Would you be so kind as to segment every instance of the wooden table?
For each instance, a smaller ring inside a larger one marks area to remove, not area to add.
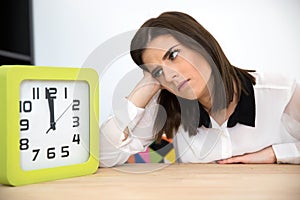
[[[300,165],[247,165],[239,164],[229,165],[207,164],[128,164],[119,167],[111,168],[100,168],[96,174],[87,176],[54,181],[17,187],[13,187],[0,185],[0,200],[50,200],[70,199],[74,200],[131,199],[136,199],[140,200],[147,199],[210,199],[269,199],[273,200],[280,199],[289,200],[293,199],[300,200]]]

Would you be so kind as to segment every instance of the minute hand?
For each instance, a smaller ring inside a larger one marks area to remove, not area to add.
[[[52,97],[50,96],[49,91],[47,88],[46,93],[46,94],[48,101],[50,116],[50,127],[47,131],[46,133],[48,133],[52,128],[52,130],[56,130],[55,124],[56,125],[54,117],[54,102]]]
[[[71,103],[70,104],[63,112],[57,119],[54,123],[53,121],[54,125],[55,125],[67,111],[71,106],[72,106],[73,102]],[[47,133],[53,128],[50,127],[47,131],[46,133]]]

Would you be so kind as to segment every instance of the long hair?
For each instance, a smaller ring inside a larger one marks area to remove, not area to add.
[[[253,72],[253,70],[244,70],[231,65],[217,41],[206,29],[193,18],[185,13],[177,12],[164,12],[156,18],[152,18],[145,22],[136,33],[131,42],[130,51],[133,61],[144,70],[147,70],[142,59],[142,55],[149,42],[155,38],[162,35],[171,35],[182,44],[187,47],[198,52],[203,55],[210,65],[212,70],[212,84],[213,88],[211,92],[213,108],[216,111],[226,108],[233,99],[236,87],[237,97],[240,97],[241,92],[248,94],[247,88],[242,85],[245,77],[251,80],[252,84],[255,84],[255,78],[248,72]],[[166,90],[162,90],[158,98],[158,103],[164,108],[167,115],[166,121],[163,125],[160,118],[162,110],[158,110],[153,130],[156,135],[156,141],[159,143],[164,132],[168,138],[172,138],[179,127],[181,123],[185,130],[189,132],[189,135],[196,135],[200,118],[199,113],[198,100],[190,100],[178,97]],[[164,128],[159,130],[159,126]]]

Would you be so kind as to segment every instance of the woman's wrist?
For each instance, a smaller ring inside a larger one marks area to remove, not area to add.
[[[160,84],[154,79],[153,81],[153,78],[148,76],[144,76],[144,77],[136,86],[127,98],[130,101],[136,106],[141,108],[145,108],[146,106],[152,98],[158,91],[160,88]]]
[[[145,108],[146,106],[155,94],[157,93],[158,89],[157,89],[153,86],[142,86],[144,87],[140,87],[132,91],[130,95],[126,98],[130,101],[136,106],[140,108]]]

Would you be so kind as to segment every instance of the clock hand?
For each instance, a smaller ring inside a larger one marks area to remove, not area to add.
[[[70,104],[63,112],[57,119],[54,123],[53,121],[54,125],[55,125],[67,111],[71,106],[72,106],[73,102],[71,103]],[[46,133],[48,133],[52,128],[51,126],[47,131]],[[53,130],[55,130],[54,128]]]
[[[73,102],[71,103],[70,104],[63,112],[57,119],[55,122],[56,124],[62,116],[66,113],[68,109],[72,106]]]
[[[46,96],[48,100],[49,109],[50,115],[50,128],[45,132],[48,133],[52,128],[52,130],[56,130],[56,126],[55,128],[56,123],[54,117],[54,102],[52,97],[51,97],[48,89],[46,89]]]

